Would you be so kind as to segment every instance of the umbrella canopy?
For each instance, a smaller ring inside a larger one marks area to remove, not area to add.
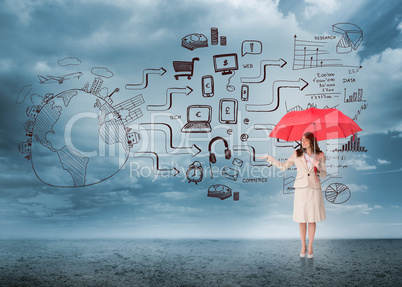
[[[323,140],[348,137],[348,136],[356,133],[362,130],[353,120],[336,109],[322,109],[310,108],[302,111],[293,111],[286,114],[273,129],[269,136],[270,137],[278,138],[287,141],[296,141],[301,139],[306,132],[312,132],[318,141]]]

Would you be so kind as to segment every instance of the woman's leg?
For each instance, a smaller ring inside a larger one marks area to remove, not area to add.
[[[308,229],[309,241],[308,250],[308,254],[313,254],[313,243],[316,230],[316,223],[314,222],[310,222],[312,223],[308,223]]]
[[[305,254],[306,246],[306,238],[307,228],[307,224],[305,223],[299,223],[299,227],[301,240],[302,245],[301,254]]]

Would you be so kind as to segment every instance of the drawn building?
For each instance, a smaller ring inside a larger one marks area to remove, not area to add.
[[[36,119],[36,118],[38,115],[40,111],[40,107],[38,106],[31,106],[27,108],[26,112],[27,116],[31,118]]]
[[[33,133],[34,121],[33,122],[30,118],[28,121],[23,124],[24,129],[26,133],[26,136],[32,137]]]
[[[83,91],[89,93],[89,83],[87,82],[82,89]]]
[[[90,91],[91,94],[96,95],[98,94],[102,86],[103,82],[103,81],[100,77],[96,77],[94,80],[91,88]]]
[[[22,142],[18,145],[18,149],[22,154],[26,154],[30,155],[31,152],[32,140],[31,138],[28,138],[26,142]]]
[[[129,147],[131,148],[140,141],[141,138],[139,133],[132,131],[128,127],[127,132],[127,142]]]

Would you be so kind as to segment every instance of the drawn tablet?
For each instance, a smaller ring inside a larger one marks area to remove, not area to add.
[[[219,108],[220,106],[219,113],[219,119],[220,123],[231,124],[235,124],[237,123],[238,103],[236,99],[228,98],[224,99],[220,100]]]

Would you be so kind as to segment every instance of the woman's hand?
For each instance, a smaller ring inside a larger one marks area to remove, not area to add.
[[[265,155],[261,157],[257,157],[257,159],[267,159],[270,157],[267,155]]]
[[[314,159],[318,161],[320,160],[323,154],[321,153],[316,154],[314,155]]]

